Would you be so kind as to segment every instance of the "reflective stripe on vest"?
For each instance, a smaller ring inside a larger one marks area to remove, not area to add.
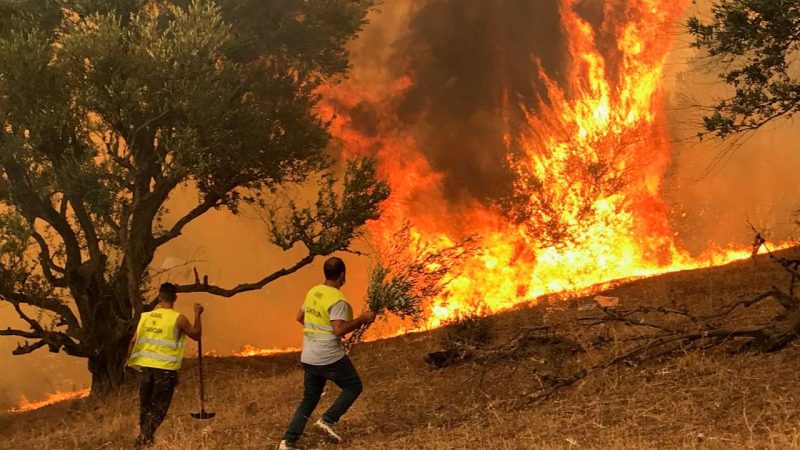
[[[174,362],[178,361],[183,358],[175,356],[164,355],[156,353],[150,352],[142,351],[131,354],[131,358],[148,358],[157,360],[162,361],[170,361]]]
[[[137,343],[144,343],[167,347],[172,348],[177,348],[183,346],[182,342],[171,341],[159,339],[152,339],[145,337],[141,337],[137,339]]]
[[[128,365],[135,368],[147,367],[170,370],[178,370],[181,366],[184,348],[185,337],[177,330],[177,320],[180,314],[175,310],[160,308],[150,312],[142,314],[137,330],[137,336]]]
[[[316,330],[324,331],[328,331],[330,332],[334,331],[332,325],[320,325],[313,323],[309,322],[305,324],[305,327],[310,328]]]

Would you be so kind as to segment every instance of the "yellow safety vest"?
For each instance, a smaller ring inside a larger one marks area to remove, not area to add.
[[[137,338],[127,365],[137,369],[145,367],[169,370],[178,370],[181,366],[183,356],[185,336],[177,328],[177,320],[181,313],[171,309],[159,308],[150,312],[142,313],[137,329]]]
[[[339,289],[324,285],[317,285],[310,290],[307,295],[304,302],[304,334],[312,338],[323,340],[328,339],[332,340],[339,339],[334,333],[330,318],[329,311],[334,304],[345,299],[342,293]],[[347,319],[352,321],[352,316]]]

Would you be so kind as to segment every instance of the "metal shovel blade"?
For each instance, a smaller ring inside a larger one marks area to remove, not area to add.
[[[215,417],[216,414],[212,412],[207,412],[204,410],[200,411],[202,412],[196,413],[190,413],[191,417],[195,419],[204,420],[210,419]]]

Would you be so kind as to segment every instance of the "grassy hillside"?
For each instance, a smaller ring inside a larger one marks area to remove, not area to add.
[[[496,449],[628,448],[641,449],[686,448],[800,448],[800,342],[778,353],[731,355],[723,349],[687,354],[649,363],[608,369],[533,405],[521,407],[512,400],[539,382],[527,370],[466,364],[435,370],[422,361],[428,352],[439,349],[443,330],[360,345],[352,356],[364,379],[365,393],[341,424],[348,443],[338,446],[325,443],[320,435],[310,430],[300,443],[306,448],[409,449]],[[188,415],[197,409],[195,362],[187,362],[170,414],[158,435],[157,449],[259,449],[276,447],[301,394],[301,375],[297,353],[260,358],[211,358],[208,363],[209,408],[219,414],[213,421],[194,421]],[[137,393],[132,389],[102,401],[89,399],[69,402],[26,413],[0,416],[0,449],[129,449],[136,434]],[[712,269],[672,274],[621,285],[608,291],[626,306],[639,304],[685,306],[702,312],[733,300],[748,298],[786,280],[780,268],[760,257],[757,264],[749,261]],[[547,303],[502,314],[490,321],[496,343],[523,325],[552,322],[577,313],[586,300]],[[317,413],[331,402],[337,389],[331,387]],[[747,314],[769,314],[769,305]],[[800,251],[789,251],[796,258]]]

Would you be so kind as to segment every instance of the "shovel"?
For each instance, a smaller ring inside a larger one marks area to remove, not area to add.
[[[203,365],[202,336],[198,343],[199,370],[200,382],[200,402],[201,408],[200,412],[196,413],[190,413],[191,417],[195,419],[205,420],[213,418],[216,414],[212,412],[207,412],[204,407],[204,388]]]

